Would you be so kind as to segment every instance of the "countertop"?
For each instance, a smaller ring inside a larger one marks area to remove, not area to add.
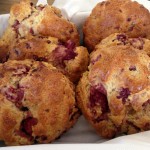
[[[9,12],[11,5],[15,3],[21,1],[19,0],[0,0],[0,14],[4,14],[9,13]],[[48,3],[51,4],[52,4],[54,0],[48,0]],[[35,3],[38,1],[36,0],[30,0],[34,3]]]

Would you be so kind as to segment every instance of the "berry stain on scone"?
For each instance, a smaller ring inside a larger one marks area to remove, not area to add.
[[[71,127],[75,124],[80,113],[76,105],[74,89],[73,84],[61,73],[54,67],[47,63],[28,60],[20,61],[12,60],[0,65],[0,79],[1,77],[0,84],[0,139],[5,142],[6,145],[23,145],[37,143],[47,143],[51,142],[56,139]]]
[[[118,45],[107,42],[104,45],[104,42],[100,44],[96,47],[96,50],[91,53],[91,62],[89,67],[89,71],[85,72],[77,87],[77,100],[80,108],[84,115],[87,119],[101,136],[105,138],[112,138],[122,133],[130,134],[148,130],[150,130],[150,116],[149,118],[150,112],[150,59],[148,55],[144,52],[138,49],[134,48],[134,46],[129,44],[125,45],[123,44],[126,43],[125,36],[119,36],[119,42],[116,37],[118,43],[123,43]]]
[[[122,33],[116,33],[109,35],[107,38],[103,39],[100,43],[95,46],[95,49],[99,49],[99,47],[105,46],[103,47],[117,46],[121,45],[127,47],[125,46],[130,46],[141,51],[146,52],[149,57],[150,55],[150,40],[145,38],[137,37],[139,38],[130,38],[126,35],[128,34]]]
[[[93,51],[95,47],[99,42],[107,37],[112,34],[117,33],[126,33],[129,37],[134,38],[142,37],[145,38],[150,39],[150,12],[143,6],[137,2],[136,1],[126,0],[107,0],[97,4],[90,15],[86,20],[83,28],[84,36],[84,40],[86,47],[90,50],[88,51]],[[124,37],[118,37],[122,39],[119,40],[125,40]]]
[[[39,35],[56,37],[57,38],[64,42],[65,42],[70,39],[77,45],[79,44],[79,36],[76,28],[74,24],[70,22],[63,18],[63,17],[60,10],[52,6],[48,5],[43,5],[35,6],[29,1],[22,1],[18,4],[14,4],[11,9],[10,12],[10,17],[9,22],[11,26],[14,30],[16,32],[16,36],[24,37],[29,34],[34,35]]]
[[[75,43],[70,40],[65,43],[59,43],[59,44],[52,53],[52,55],[54,58],[57,64],[58,61],[58,65],[60,63],[61,65],[65,65],[64,62],[65,60],[69,60],[74,59],[77,55],[77,53],[75,51]]]
[[[36,61],[44,61],[52,64],[53,65],[69,78],[71,81],[76,82],[78,81],[82,74],[87,69],[89,60],[89,55],[87,49],[81,46],[77,47],[73,41],[71,40],[64,42],[61,41],[56,38],[51,37],[35,36],[31,36],[25,39],[21,39],[17,40],[16,44],[10,50],[9,55],[9,59],[14,60],[34,59]]]
[[[16,42],[19,39],[25,38],[30,35],[35,36],[49,36],[57,38],[61,41],[63,42],[67,42],[69,40],[73,41],[77,47],[79,44],[79,34],[77,30],[77,27],[71,22],[70,22],[63,17],[60,10],[54,7],[47,4],[48,5],[43,5],[35,6],[29,1],[31,0],[21,0],[20,3],[14,4],[11,8],[10,12],[9,23],[7,28],[2,36],[0,40],[0,49],[1,51],[1,47],[7,46],[8,48],[4,51],[9,52],[9,50]],[[0,57],[3,57],[7,54],[1,54],[0,52]]]

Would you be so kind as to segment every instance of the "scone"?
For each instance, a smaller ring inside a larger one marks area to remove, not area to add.
[[[10,12],[9,25],[5,32],[4,33],[1,40],[5,42],[5,44],[10,45],[17,39],[20,38],[25,37],[28,35],[35,35],[50,36],[58,38],[60,41],[65,42],[69,40],[71,40],[77,45],[79,45],[79,35],[76,26],[72,23],[65,19],[63,17],[60,10],[52,6],[48,5],[43,5],[35,6],[28,0],[23,0],[18,3],[19,4],[14,4],[11,8]],[[1,49],[1,44],[0,47]]]
[[[129,45],[124,46],[120,45],[116,46],[105,46],[98,45],[96,51],[92,52],[91,57],[91,63],[89,67],[89,71],[85,72],[77,87],[77,99],[79,106],[87,120],[89,121],[96,130],[98,134],[105,138],[112,138],[122,133],[130,134],[148,130],[150,130],[150,59],[148,55],[144,52],[134,48]]]
[[[94,50],[95,45],[99,43],[101,40],[114,33],[126,33],[128,36],[133,38],[142,37],[150,39],[150,15],[149,11],[137,2],[135,0],[134,2],[130,0],[107,0],[97,4],[90,15],[86,20],[83,28],[84,36],[84,40],[85,44],[89,50],[90,51]]]
[[[52,66],[48,63],[32,61],[28,60],[22,61],[15,61],[9,61],[5,63],[0,65],[0,122],[0,140],[4,141],[6,145],[23,145],[37,143],[47,143],[51,142],[61,135],[64,132],[74,125],[79,115],[79,112],[76,106],[74,88],[72,84],[65,76]]]
[[[102,40],[99,44],[95,46],[95,50],[100,49],[98,48],[103,46],[105,47],[116,46],[121,45],[128,46],[126,45],[132,46],[132,47],[145,52],[150,56],[150,40],[145,38],[137,37],[139,38],[130,38],[126,35],[128,34],[120,33],[116,33],[112,34],[106,38]]]
[[[58,69],[65,75],[74,83],[78,81],[81,76],[83,72],[87,70],[89,59],[89,55],[87,49],[81,46],[80,47],[76,47],[75,43],[73,41],[69,40],[66,42],[60,42],[57,38],[49,37],[36,36],[32,36],[25,39],[21,39],[17,41],[15,45],[10,49],[9,55],[9,59],[14,60],[35,59],[33,60],[40,61],[44,61],[50,63]]]

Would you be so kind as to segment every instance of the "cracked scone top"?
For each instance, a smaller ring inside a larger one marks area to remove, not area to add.
[[[64,42],[68,40],[72,40],[73,41],[78,45],[79,45],[79,35],[76,26],[72,23],[65,19],[63,17],[60,10],[52,6],[48,5],[43,5],[35,6],[28,0],[22,0],[21,2],[12,6],[10,12],[9,25],[4,34],[2,38],[2,40],[9,44],[14,41],[14,39],[18,38],[25,37],[30,34],[31,35],[37,35],[50,36],[55,37]]]
[[[150,58],[145,52],[137,50],[130,45],[106,46],[100,44],[96,46],[96,50],[91,54],[91,62],[89,67],[89,71],[84,74],[79,83],[77,87],[77,99],[80,108],[87,119],[101,136],[107,138],[112,138],[121,133],[131,134],[143,131],[150,130]]]
[[[56,69],[49,64],[43,62],[39,62],[27,60],[23,61],[17,61],[9,61],[5,63],[0,65],[0,122],[0,140],[4,141],[6,145],[21,145],[37,143],[46,143],[51,142],[60,136],[64,132],[70,128],[76,121],[79,115],[77,107],[76,108],[74,88],[71,82],[61,73]]]
[[[114,33],[125,33],[130,37],[134,38],[139,37],[144,37],[150,39],[150,15],[149,11],[137,2],[135,0],[134,2],[130,0],[107,0],[97,4],[90,15],[86,20],[83,28],[84,36],[84,40],[85,44],[90,51],[94,50],[95,45],[99,43],[101,40]]]
[[[44,61],[50,63],[58,69],[69,78],[72,82],[77,82],[81,76],[82,73],[87,70],[87,68],[89,60],[89,55],[87,49],[81,46],[76,47],[75,43],[71,40],[69,40],[66,42],[60,42],[57,38],[49,37],[36,36],[32,36],[25,39],[21,39],[17,41],[15,45],[10,49],[9,55],[9,59],[14,60],[35,59],[33,60],[40,61]]]

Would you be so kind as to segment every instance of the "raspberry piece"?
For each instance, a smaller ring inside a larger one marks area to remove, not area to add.
[[[125,45],[127,40],[127,36],[123,34],[118,34],[117,36],[117,40],[120,41]]]
[[[14,69],[16,70],[12,73],[15,75],[20,75],[27,74],[29,71],[30,69],[31,68],[25,65],[21,65],[16,68],[18,69]]]
[[[92,107],[96,106],[100,106],[101,108],[102,113],[107,113],[109,110],[108,104],[107,97],[105,94],[106,92],[103,86],[102,85],[97,87],[92,87],[91,85],[90,90],[90,106]]]
[[[130,92],[129,88],[121,88],[120,93],[119,91],[119,96],[117,96],[118,99],[122,99],[123,103],[127,102],[126,101],[126,100],[130,94]]]
[[[20,24],[18,20],[15,20],[14,25],[13,23],[12,27],[16,33],[16,39],[18,37],[19,31],[19,26]]]
[[[15,29],[17,29],[20,24],[18,20],[15,20],[14,24],[11,26]]]
[[[129,70],[132,71],[136,71],[136,66],[130,66]]]
[[[96,58],[91,60],[92,65],[94,65],[101,57],[100,53]]]
[[[69,60],[74,59],[77,55],[77,53],[75,53],[75,43],[70,40],[65,43],[59,43],[58,47],[53,51],[53,56],[56,62],[61,65],[64,66],[64,62],[65,60]]]
[[[46,61],[48,60],[44,57],[39,57],[36,55],[34,55],[32,56],[35,61]]]
[[[65,44],[66,49],[67,47],[66,54],[63,59],[65,60],[69,60],[74,59],[77,54],[74,52],[75,48],[75,43],[73,41],[69,40],[69,42],[68,40]]]
[[[32,136],[32,126],[35,126],[38,122],[38,120],[37,119],[32,117],[29,117],[27,118],[23,120],[22,119],[21,126],[21,130],[26,134],[30,136]]]
[[[141,50],[143,49],[145,42],[143,39],[139,37],[140,38],[132,38],[134,39],[130,40],[130,43],[133,47],[138,49]]]
[[[32,29],[31,27],[29,32],[33,35],[34,35],[34,32],[33,27]]]
[[[24,95],[24,90],[21,88],[15,88],[11,86],[9,87],[5,87],[0,91],[7,97],[5,98],[14,103],[18,103],[23,99]]]

